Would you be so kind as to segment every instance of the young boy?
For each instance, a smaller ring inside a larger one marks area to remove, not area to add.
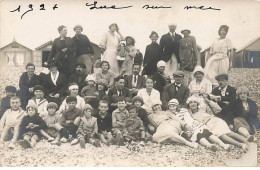
[[[10,148],[14,148],[15,146],[15,142],[17,141],[19,134],[19,127],[23,118],[23,117],[27,115],[25,111],[24,111],[20,108],[21,104],[21,101],[19,97],[15,96],[14,96],[10,98],[10,102],[11,108],[6,111],[3,116],[1,120],[0,127],[1,136],[0,141],[0,146],[3,146],[3,143],[8,133],[11,128],[14,128],[13,138],[12,138],[11,142],[8,147]]]
[[[126,108],[127,105],[126,104],[125,98],[121,96],[118,97],[117,106],[118,107],[117,109],[113,111],[112,116],[112,132],[116,137],[116,144],[120,146],[124,146],[124,139],[122,135],[123,135],[123,128],[125,128],[125,121],[129,116],[129,114]]]
[[[102,99],[99,103],[99,111],[96,117],[97,117],[98,129],[99,137],[101,141],[102,142],[107,145],[113,144],[115,143],[114,138],[113,138],[111,133],[112,127],[112,118],[111,113],[108,113],[109,105],[107,101],[103,100]]]
[[[6,110],[10,109],[11,108],[10,103],[10,98],[14,96],[15,96],[15,95],[17,91],[17,89],[13,86],[6,86],[5,89],[6,97],[3,98],[1,102],[1,103],[0,107],[1,105],[0,119],[1,119]]]
[[[138,117],[137,108],[134,106],[130,106],[128,110],[129,112],[129,117],[125,121],[125,127],[123,129],[123,134],[125,141],[131,143],[132,140],[135,141],[139,139],[140,139],[144,146],[145,134],[144,128],[142,120]]]
[[[41,85],[38,85],[34,86],[33,90],[34,96],[33,98],[28,101],[31,102],[32,102],[36,104],[38,108],[38,112],[40,117],[44,118],[47,114],[48,116],[47,107],[48,102],[44,97],[44,89]]]
[[[66,102],[68,105],[68,109],[64,110],[61,114],[62,114],[59,121],[59,124],[63,127],[68,131],[68,134],[72,135],[72,138],[76,139],[71,142],[72,145],[77,143],[78,141],[76,138],[77,125],[74,124],[75,119],[80,116],[81,116],[81,109],[77,108],[76,107],[77,102],[77,98],[72,96],[70,96],[66,98]],[[60,141],[66,143],[69,137],[69,135],[65,135],[67,136],[62,137]]]
[[[137,108],[138,116],[143,122],[143,124],[145,128],[146,133],[146,137],[150,137],[150,133],[151,135],[153,130],[154,132],[154,127],[149,123],[148,114],[146,110],[141,107],[143,104],[143,99],[139,96],[135,96],[132,100],[132,104]]]
[[[43,119],[36,113],[38,113],[38,109],[36,104],[30,101],[26,107],[26,110],[28,115],[24,116],[20,125],[19,133],[20,137],[24,140],[20,140],[19,143],[22,147],[26,149],[29,148],[33,148],[35,145],[39,140],[41,136],[42,135],[47,138],[48,138],[48,141],[52,141],[55,139],[50,136],[43,130],[47,130],[47,126]]]
[[[88,104],[86,104],[83,108],[83,115],[85,116],[80,117],[79,126],[77,132],[77,136],[80,143],[81,148],[85,148],[85,142],[91,143],[93,145],[97,147],[101,147],[100,141],[97,139],[96,139],[98,132],[97,118],[91,116],[92,112],[92,107]]]

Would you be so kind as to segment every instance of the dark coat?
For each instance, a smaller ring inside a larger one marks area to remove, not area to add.
[[[98,127],[98,132],[101,133],[104,131],[109,132],[111,132],[112,126],[112,115],[111,113],[107,113],[105,117],[104,118],[100,118],[102,117],[98,114],[96,115]]]
[[[48,63],[52,61],[54,61],[56,62],[58,66],[58,70],[64,74],[68,77],[72,74],[75,68],[74,63],[75,65],[75,50],[76,48],[73,40],[69,37],[65,37],[65,39],[63,40],[59,39],[61,38],[59,37],[54,40],[51,51],[48,58]],[[66,53],[62,52],[62,48],[63,49],[66,48],[67,48],[67,52]]]
[[[141,66],[143,63],[143,54],[139,51],[138,53],[137,51],[135,58],[134,59],[134,63],[137,63]]]
[[[175,83],[170,83],[172,84],[167,84],[164,88],[163,94],[162,97],[162,101],[164,109],[166,109],[168,106],[168,102],[172,99],[174,98],[177,99],[180,105],[180,107],[186,107],[186,102],[189,96],[190,91],[189,91],[188,87],[187,87],[182,84],[177,92],[176,89]]]
[[[178,61],[179,62],[180,62],[179,53],[180,40],[183,38],[178,34],[176,32],[174,39],[174,41],[172,38],[170,34],[171,33],[166,33],[168,34],[163,35],[160,40],[160,44],[162,52],[162,57],[160,58],[166,62],[168,62],[170,59],[173,53],[175,54]]]
[[[159,44],[155,43],[152,43],[146,47],[144,58],[143,64],[144,66],[143,70],[142,75],[149,75],[149,76],[153,74],[157,71],[157,64],[158,62],[161,58],[161,48]]]
[[[138,75],[137,82],[137,87],[135,88],[140,89],[145,87],[145,78],[143,76],[139,75]],[[125,87],[129,88],[127,89],[131,89],[133,88],[132,86],[133,74],[131,75],[126,76],[125,81]]]
[[[86,84],[85,80],[87,76],[86,74],[82,72],[83,73],[78,74],[75,72],[70,76],[69,81],[69,83],[77,83],[79,87],[79,93]]]
[[[78,35],[77,34],[72,38],[76,46],[76,56],[78,56],[84,54],[94,54],[94,53],[91,43],[89,39],[86,35],[82,34]]]
[[[6,110],[10,109],[11,108],[10,103],[10,98],[12,97],[9,96],[5,96],[7,97],[2,98],[1,105],[0,120],[1,119]]]
[[[249,108],[249,114],[243,114],[243,108],[242,101],[239,99],[234,100],[236,101],[231,102],[228,108],[228,109],[232,114],[234,118],[239,117],[243,117],[248,123],[250,127],[250,133],[251,135],[255,134],[254,127],[257,129],[260,129],[260,125],[258,117],[258,108],[255,102],[249,99],[247,100]]]
[[[163,91],[166,84],[170,83],[170,80],[167,81],[163,75],[162,75],[158,72],[157,72],[153,74],[152,78],[154,82],[154,89],[158,90],[160,93],[162,98]]]
[[[19,134],[21,138],[22,136],[22,135],[29,132],[33,132],[37,134],[38,137],[41,136],[40,131],[42,128],[43,130],[47,129],[47,126],[45,122],[39,115],[35,114],[35,115],[31,117],[28,115],[27,115],[23,118],[21,123],[20,125]],[[32,129],[25,128],[30,124],[28,123],[33,123],[35,125],[39,125],[39,126]]]
[[[230,114],[228,110],[228,105],[222,102],[226,101],[230,103],[236,100],[236,90],[235,88],[228,85],[226,91],[225,96],[223,96],[221,95],[221,91],[218,86],[212,90],[212,94],[216,96],[221,96],[221,100],[217,102],[218,104],[221,108],[222,109],[220,113],[217,114],[217,117],[221,118],[226,121],[227,124],[233,124],[233,116],[231,115]]]
[[[17,94],[20,98],[22,103],[22,107],[24,110],[29,100],[33,97],[33,93],[31,93],[29,92],[29,88],[35,87],[34,86],[39,84],[39,79],[38,75],[34,74],[33,75],[29,81],[29,78],[27,72],[24,72],[21,76],[19,82],[20,91],[19,89],[17,93]]]
[[[118,95],[117,90],[118,89],[114,86],[113,88],[109,89],[108,94],[109,102],[112,103],[117,103],[116,99]],[[124,87],[122,90],[122,96],[123,96],[127,98],[131,98],[132,96],[130,90],[128,88]]]

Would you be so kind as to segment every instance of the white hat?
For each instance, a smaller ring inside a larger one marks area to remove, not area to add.
[[[179,105],[179,104],[178,100],[173,98],[173,99],[170,100],[168,104],[169,105]]]
[[[94,75],[90,74],[86,77],[86,81],[91,81],[91,80],[95,82],[96,84],[96,79]]]
[[[161,60],[157,63],[157,68],[162,67],[160,66],[164,66],[165,68],[166,64],[165,61]]]
[[[161,101],[156,99],[157,100],[153,100],[152,103],[152,107],[155,107],[153,106],[160,104],[158,105],[162,105],[162,102]]]
[[[204,70],[201,66],[197,65],[199,66],[196,66],[193,72],[193,76],[194,76],[196,72],[200,72],[204,74],[205,74],[204,71]]]
[[[186,102],[188,104],[192,101],[194,101],[198,103],[199,105],[201,103],[201,99],[197,97],[193,96],[192,96],[188,98]]]

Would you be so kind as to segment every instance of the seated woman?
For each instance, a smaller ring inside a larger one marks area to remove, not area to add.
[[[255,134],[254,127],[257,129],[260,129],[260,125],[258,117],[258,108],[255,102],[255,101],[252,100],[248,98],[249,94],[249,90],[246,86],[242,86],[238,88],[236,92],[238,97],[235,101],[231,102],[229,107],[229,111],[233,114],[234,118],[234,131],[246,137],[249,142],[253,142],[255,140],[253,135],[252,137],[251,135]]]
[[[100,66],[102,70],[101,72],[96,74],[96,77],[97,83],[102,82],[100,81],[104,80],[107,82],[109,89],[112,85],[113,87],[114,81],[114,79],[115,77],[113,73],[109,71],[110,67],[110,65],[108,61],[102,61],[100,64]]]
[[[68,89],[70,94],[69,96],[72,96],[77,98],[77,102],[76,107],[80,109],[82,109],[85,104],[85,100],[81,97],[78,95],[79,91],[79,87],[76,83],[72,83],[70,84]],[[60,107],[59,106],[59,110],[55,113],[60,114],[61,114],[61,112],[69,108],[68,104],[67,104],[66,100],[68,96],[63,100],[63,101]]]
[[[144,103],[142,107],[149,113],[152,113],[153,112],[152,108],[152,104],[153,100],[160,100],[160,92],[157,90],[153,88],[154,83],[152,79],[153,78],[147,78],[145,81],[145,88],[139,90],[137,94],[137,96],[140,96],[143,100]]]
[[[159,100],[153,100],[153,107],[152,105],[153,111],[154,112],[147,117],[152,125],[156,129],[154,134],[153,135],[153,141],[159,143],[176,142],[187,145],[188,146],[194,148],[198,148],[198,144],[194,142],[190,142],[181,136],[180,135],[182,131],[182,129],[187,125],[182,121],[181,121],[175,116],[169,112],[162,111],[161,105],[162,105],[161,101]]]
[[[207,112],[199,108],[200,100],[200,99],[194,96],[188,98],[187,102],[189,110],[193,118],[201,122],[208,127],[211,132],[218,137],[223,141],[240,147],[244,150],[247,150],[247,139],[242,136],[238,134],[231,131],[225,121],[217,117],[211,113],[207,110]],[[211,101],[210,101],[206,98],[203,99],[208,103],[211,108],[216,114],[221,111],[220,107],[215,102]],[[238,140],[233,140],[236,139]],[[240,141],[242,142],[237,142]]]

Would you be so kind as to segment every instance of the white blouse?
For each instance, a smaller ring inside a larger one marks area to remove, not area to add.
[[[152,101],[155,100],[160,100],[160,92],[158,90],[154,89],[152,89],[150,96],[147,92],[146,88],[142,88],[144,89],[140,89],[137,94],[137,96],[143,97],[142,98],[144,103],[142,107],[143,108],[148,112],[151,113],[152,111]]]

